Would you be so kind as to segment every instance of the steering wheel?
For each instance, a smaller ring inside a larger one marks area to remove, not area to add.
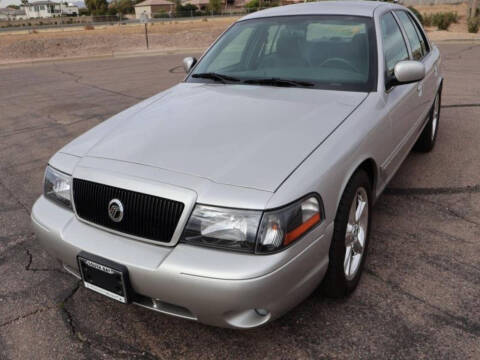
[[[358,73],[360,73],[360,72],[357,67],[348,61],[342,58],[336,57],[332,57],[334,58],[329,58],[324,61],[320,64],[320,66],[324,66],[329,63],[336,63],[340,65],[344,68],[347,68],[354,71]]]

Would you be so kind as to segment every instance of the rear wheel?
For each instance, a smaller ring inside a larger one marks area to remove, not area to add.
[[[434,147],[438,131],[438,127],[440,118],[441,94],[440,92],[436,95],[432,109],[430,111],[428,124],[425,127],[414,147],[414,151],[425,152],[430,152]]]
[[[358,170],[352,177],[347,185],[340,202],[337,212],[334,225],[334,232],[330,248],[329,257],[329,266],[323,284],[323,290],[327,296],[338,298],[346,296],[354,291],[360,279],[366,254],[368,244],[371,214],[371,186],[370,179],[364,170]]]

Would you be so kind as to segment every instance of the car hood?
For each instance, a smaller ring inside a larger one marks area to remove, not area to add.
[[[272,192],[290,175],[313,150],[321,144],[366,97],[367,93],[333,91],[298,88],[284,88],[264,86],[182,83],[123,112],[89,131],[66,146],[60,151],[77,156],[102,158],[135,163],[208,179],[217,183],[257,189]]]

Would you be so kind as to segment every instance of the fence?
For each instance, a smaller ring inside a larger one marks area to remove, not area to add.
[[[66,16],[62,17],[28,19],[18,20],[0,21],[0,30],[10,30],[42,28],[48,28],[72,26],[79,26],[88,24],[109,23],[118,23],[121,19],[117,16],[82,16],[68,17]]]
[[[156,13],[152,13],[152,19],[163,19],[180,18],[197,17],[201,16],[205,17],[220,16],[230,16],[243,15],[260,10],[265,8],[228,8],[217,12],[205,9],[200,9],[192,10],[194,9],[184,10],[178,10],[169,12],[165,11],[158,12]]]
[[[92,26],[101,25],[130,24],[140,23],[140,19],[135,19],[118,16],[81,16],[77,17],[62,17],[35,19],[30,19],[10,21],[0,21],[0,31],[7,31],[30,30],[74,27],[92,25]],[[169,13],[166,12],[154,13],[148,21],[152,23],[173,20],[187,20],[196,17],[213,17],[240,16],[260,9],[233,8],[231,9],[224,9],[219,12],[214,12],[206,10],[186,11],[181,11]]]
[[[61,17],[7,21],[0,21],[0,31],[27,30],[55,28],[61,28],[77,26],[96,25],[105,25],[139,23],[141,20],[112,15],[114,16],[89,16]],[[218,12],[214,12],[209,10],[198,10],[174,11],[153,13],[149,22],[154,22],[167,21],[172,19],[179,20],[189,19],[195,17],[207,17],[240,16],[263,9],[261,8],[227,8]],[[399,0],[399,3],[406,6],[438,4],[454,4],[463,2],[458,0]]]

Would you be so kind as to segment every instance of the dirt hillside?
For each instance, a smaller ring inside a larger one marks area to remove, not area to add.
[[[28,33],[0,33],[0,64],[19,61],[54,58],[63,58],[99,55],[106,55],[118,52],[141,50],[145,50],[145,34],[143,25],[113,25],[89,30],[82,28],[71,29],[66,31],[52,31],[40,30]],[[235,19],[231,18],[216,19],[169,22],[153,23],[148,26],[150,49],[155,50],[164,49],[205,48],[215,40]]]

